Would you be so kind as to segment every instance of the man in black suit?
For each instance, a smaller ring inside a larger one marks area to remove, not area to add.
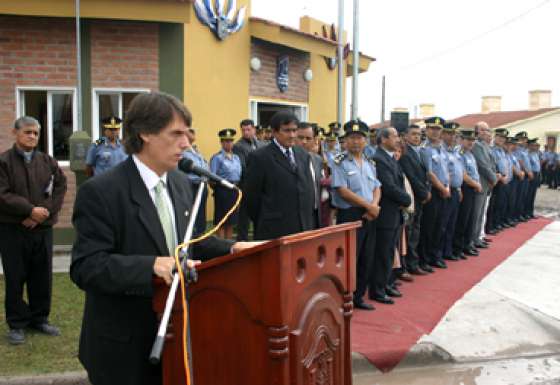
[[[273,139],[270,144],[253,152],[249,156],[246,178],[244,178],[243,189],[249,216],[255,225],[255,240],[262,240],[273,239],[286,235],[313,229],[315,224],[314,217],[315,190],[310,166],[311,160],[310,156],[302,147],[294,146],[297,134],[298,119],[291,111],[279,111],[271,118],[271,125],[273,132]]]
[[[377,220],[377,238],[374,261],[374,266],[370,281],[369,292],[370,298],[381,303],[391,304],[395,302],[388,296],[401,297],[400,292],[389,285],[389,280],[392,269],[399,234],[399,230],[403,223],[403,217],[402,208],[410,206],[412,202],[411,198],[405,190],[403,172],[394,156],[394,152],[398,149],[399,137],[395,127],[379,129],[377,135],[378,148],[374,156],[377,168],[377,176],[381,184],[380,214]]]
[[[306,150],[309,154],[311,158],[311,162],[310,166],[312,177],[314,184],[314,192],[315,196],[314,205],[314,228],[319,228],[321,223],[321,180],[323,172],[323,160],[321,156],[314,152],[314,148],[317,142],[318,133],[318,129],[313,127],[312,123],[304,122],[299,122],[296,140],[296,144]]]
[[[156,316],[152,309],[152,277],[157,275],[170,284],[174,265],[173,250],[181,240],[187,226],[187,215],[192,209],[194,195],[189,181],[175,169],[188,144],[187,131],[191,123],[191,115],[181,102],[172,96],[155,92],[137,96],[132,102],[126,117],[125,128],[129,135],[126,145],[130,158],[107,172],[84,183],[78,191],[74,207],[73,222],[77,237],[72,251],[71,278],[86,294],[85,307],[80,340],[79,357],[93,385],[152,385],[161,383],[161,366],[150,365],[148,359],[158,326]],[[205,260],[253,246],[251,243],[240,243],[210,238],[193,246],[194,258]],[[200,261],[189,261],[189,267],[195,266]]]
[[[249,154],[257,149],[266,146],[264,142],[257,139],[255,124],[252,119],[245,119],[240,122],[240,129],[242,137],[233,145],[233,152],[240,157],[242,165],[242,179],[244,178],[247,166],[247,162],[249,157]],[[237,240],[242,241],[248,240],[249,236],[249,223],[250,223],[246,207],[246,200],[243,198],[239,212],[239,216],[237,226]]]
[[[427,169],[420,156],[421,130],[419,126],[413,125],[409,127],[405,136],[406,144],[405,149],[399,161],[399,163],[410,183],[414,194],[414,201],[415,205],[413,217],[409,225],[407,225],[407,254],[405,260],[407,265],[406,268],[409,273],[417,275],[424,275],[427,273],[418,266],[422,265],[428,265],[430,261],[422,260],[423,256],[419,255],[418,246],[420,239],[420,226],[422,215],[424,205],[431,199],[431,186],[427,176]]]

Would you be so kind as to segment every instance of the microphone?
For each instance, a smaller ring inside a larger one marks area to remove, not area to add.
[[[187,158],[184,158],[179,161],[178,168],[182,171],[186,173],[193,173],[199,176],[204,177],[229,189],[235,190],[238,188],[233,184],[213,173],[200,167],[196,166],[192,160]]]

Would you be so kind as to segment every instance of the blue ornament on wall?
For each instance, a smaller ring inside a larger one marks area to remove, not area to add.
[[[282,92],[287,92],[289,85],[289,55],[278,56],[277,63],[277,68],[276,79],[278,88]]]
[[[230,35],[240,30],[243,26],[245,22],[246,7],[245,6],[238,10],[236,0],[229,0],[228,5],[226,10],[225,3],[228,0],[196,0],[194,3],[195,12],[200,22],[206,25],[211,29],[218,39],[223,40]]]

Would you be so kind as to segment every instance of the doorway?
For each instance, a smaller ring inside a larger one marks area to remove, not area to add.
[[[251,101],[251,118],[259,125],[263,127],[269,127],[272,116],[277,112],[283,110],[287,110],[293,112],[300,121],[307,121],[308,109],[307,105],[289,104],[273,103],[267,102]]]

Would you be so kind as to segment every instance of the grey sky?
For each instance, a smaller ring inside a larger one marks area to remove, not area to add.
[[[387,75],[387,112],[396,107],[407,107],[413,116],[416,105],[426,102],[436,104],[436,113],[446,118],[453,118],[463,114],[480,112],[482,95],[502,95],[502,110],[526,109],[528,105],[528,91],[534,89],[551,89],[553,106],[560,105],[560,57],[557,40],[560,35],[560,0],[425,0],[421,1],[405,0],[360,0],[361,43],[360,51],[378,58],[367,74],[360,76],[360,115],[369,123],[380,121],[381,77]],[[252,15],[299,27],[299,16],[307,14],[327,22],[335,22],[337,18],[337,0],[252,0]],[[496,27],[537,6],[538,8],[492,33],[439,57],[416,64],[422,59],[446,50]],[[352,16],[352,0],[346,0],[346,28],[351,30]]]

